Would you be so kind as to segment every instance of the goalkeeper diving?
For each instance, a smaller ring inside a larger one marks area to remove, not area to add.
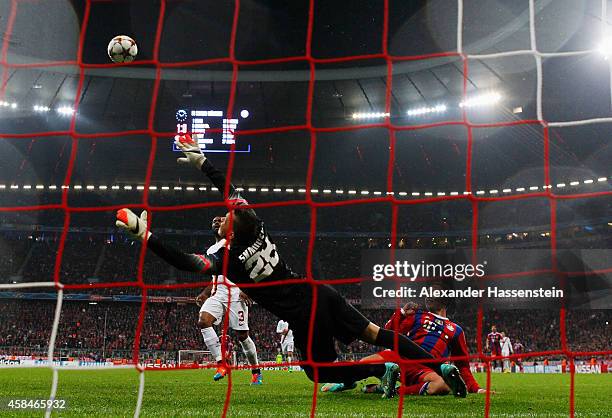
[[[316,285],[316,295],[310,281],[299,277],[288,267],[280,255],[264,224],[233,185],[229,183],[226,203],[231,206],[219,228],[219,235],[225,239],[228,245],[211,254],[196,254],[186,253],[171,246],[149,231],[145,212],[139,217],[128,209],[120,209],[117,213],[116,225],[124,229],[139,241],[146,241],[147,248],[176,268],[184,271],[199,272],[207,275],[222,274],[234,283],[256,303],[278,317],[288,322],[294,334],[295,344],[307,361],[302,367],[310,380],[315,381],[315,369],[309,362],[332,363],[338,358],[335,346],[335,339],[347,344],[359,340],[378,346],[394,349],[395,339],[397,353],[404,358],[420,360],[440,376],[456,396],[466,397],[467,387],[455,365],[437,363],[431,354],[404,335],[378,326],[370,321],[344,299],[335,289],[327,285]],[[348,384],[369,377],[380,377],[383,396],[389,398],[396,394],[395,388],[400,369],[397,363],[381,361],[377,363],[359,363],[352,365],[329,365],[317,368],[318,382],[340,382]],[[191,165],[205,174],[223,195],[227,183],[224,174],[214,166],[188,134],[178,138],[175,143],[184,155],[177,162]],[[309,342],[309,323],[314,320],[311,338]]]

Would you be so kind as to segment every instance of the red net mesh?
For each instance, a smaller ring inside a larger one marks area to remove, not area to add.
[[[458,51],[408,56],[391,55],[388,45],[389,23],[389,0],[385,0],[383,10],[382,41],[379,53],[329,58],[318,58],[312,55],[313,22],[315,2],[311,0],[309,4],[305,54],[301,56],[256,60],[238,60],[235,53],[236,37],[239,22],[240,0],[235,0],[230,40],[227,57],[183,62],[162,62],[159,58],[160,43],[166,10],[167,0],[161,0],[153,49],[153,58],[149,60],[137,60],[128,66],[155,66],[155,75],[147,128],[107,133],[81,133],[76,130],[76,116],[83,89],[86,69],[115,67],[119,64],[90,64],[83,62],[83,50],[92,4],[103,0],[87,0],[81,27],[76,61],[71,60],[28,63],[10,63],[7,58],[16,18],[19,11],[20,0],[12,0],[3,40],[0,64],[2,68],[2,84],[0,98],[4,98],[10,70],[17,68],[39,68],[63,66],[79,66],[79,77],[69,130],[0,135],[5,138],[32,138],[56,136],[70,136],[71,153],[63,184],[70,186],[80,139],[145,135],[150,136],[151,144],[145,177],[142,201],[129,207],[146,209],[152,215],[161,210],[177,211],[207,207],[230,207],[229,201],[158,207],[149,204],[149,191],[159,137],[166,138],[174,136],[174,132],[158,132],[154,127],[162,68],[183,68],[213,64],[232,64],[232,73],[227,115],[230,119],[234,111],[238,74],[240,67],[297,62],[306,62],[310,66],[305,124],[236,131],[235,136],[242,136],[293,131],[307,131],[311,137],[304,199],[249,205],[254,208],[306,205],[310,208],[310,237],[307,252],[306,275],[313,288],[312,307],[317,304],[317,286],[321,284],[345,284],[360,283],[362,279],[315,280],[312,267],[317,221],[317,210],[321,208],[385,202],[392,205],[391,234],[391,248],[397,247],[398,206],[457,200],[470,201],[472,209],[471,246],[475,259],[478,246],[479,203],[486,202],[546,198],[550,205],[550,238],[551,268],[537,273],[569,274],[557,270],[557,201],[561,199],[583,199],[612,195],[610,191],[556,195],[551,189],[549,124],[544,120],[524,120],[495,123],[474,123],[469,120],[465,108],[461,120],[406,126],[393,125],[387,117],[384,122],[324,128],[314,126],[312,120],[316,65],[379,59],[386,61],[385,113],[390,114],[394,62],[426,60],[444,57],[458,57],[463,63],[463,98],[467,95],[470,57],[461,51],[461,39],[458,40]],[[388,131],[390,151],[387,172],[387,194],[380,197],[329,202],[313,201],[311,192],[318,133],[350,131],[383,127]],[[446,125],[463,126],[467,133],[467,156],[465,178],[465,193],[452,196],[435,196],[410,200],[397,199],[393,192],[394,165],[397,131],[420,130]],[[542,163],[544,168],[543,191],[513,195],[489,197],[476,196],[472,185],[473,131],[480,128],[507,127],[518,125],[530,125],[541,126],[543,132],[544,156]],[[142,297],[133,348],[133,364],[139,365],[140,340],[144,322],[148,290],[186,288],[206,286],[209,282],[188,283],[172,285],[146,284],[143,279],[146,244],[141,249],[136,281],[86,284],[61,284],[60,272],[71,215],[78,212],[102,212],[123,208],[126,204],[94,207],[73,207],[68,204],[69,187],[63,187],[61,203],[44,205],[0,207],[0,211],[37,211],[59,209],[63,211],[64,223],[55,261],[54,282],[57,289],[83,289],[121,287],[132,287],[141,289]],[[559,311],[561,349],[513,355],[509,358],[562,355],[569,360],[570,381],[569,408],[570,417],[574,415],[574,358],[583,356],[610,355],[612,350],[584,352],[571,351],[568,346],[566,327],[566,308]],[[483,307],[478,308],[477,329],[478,351],[469,358],[483,360],[490,366],[492,358],[483,352]],[[313,309],[309,330],[309,348],[305,360],[298,363],[315,366],[315,380],[318,380],[317,367],[331,365],[312,361],[311,349],[315,311]],[[228,180],[224,194],[227,198],[236,154],[230,153],[226,176]],[[230,368],[226,396],[222,415],[226,416],[231,401],[232,381]],[[313,388],[311,416],[315,415],[317,404],[317,384]],[[487,392],[484,415],[489,416],[491,401]],[[400,394],[398,416],[402,416],[404,396]],[[491,385],[491,368],[487,367],[486,388]],[[594,274],[611,272],[612,268],[590,271]],[[228,321],[226,316],[223,327],[223,336],[227,333]],[[346,362],[339,362],[334,365],[353,364]],[[459,14],[463,3],[459,0]],[[226,256],[224,270],[228,270]]]

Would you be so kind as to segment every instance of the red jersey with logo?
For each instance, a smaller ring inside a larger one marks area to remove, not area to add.
[[[487,340],[492,354],[500,355],[501,351],[501,340],[502,336],[501,333],[497,332],[492,332],[487,335]]]
[[[414,311],[410,310],[406,313],[396,312],[385,325],[385,329],[395,329],[395,322],[397,316],[398,326],[397,331],[405,335],[428,352],[435,358],[444,359],[451,356],[456,357],[469,356],[465,335],[462,328],[457,324],[446,318],[421,309]],[[469,390],[468,391],[473,393],[478,391],[479,387],[471,372],[468,358],[454,361]]]
[[[523,344],[519,342],[515,342],[513,345],[513,349],[515,354],[519,354],[523,353],[524,349],[524,348]]]

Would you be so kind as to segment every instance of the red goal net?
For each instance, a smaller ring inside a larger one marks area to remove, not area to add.
[[[551,142],[554,137],[553,130],[569,129],[587,125],[612,123],[612,117],[579,120],[549,121],[543,108],[544,59],[581,57],[596,52],[592,50],[549,52],[538,49],[536,33],[536,6],[534,0],[529,1],[529,47],[521,50],[512,50],[486,54],[470,54],[463,51],[464,5],[462,0],[456,2],[456,47],[446,52],[417,55],[392,55],[389,45],[390,7],[389,0],[383,0],[380,49],[376,53],[330,58],[318,58],[312,51],[316,1],[309,0],[304,55],[256,60],[237,59],[236,40],[241,21],[241,0],[235,0],[229,41],[225,57],[188,61],[169,62],[160,59],[160,46],[170,0],[161,0],[155,33],[150,35],[153,40],[152,57],[127,64],[93,64],[83,61],[83,51],[93,7],[108,0],[86,0],[81,24],[76,60],[13,62],[9,59],[14,27],[25,4],[31,4],[31,0],[11,0],[6,24],[3,31],[1,56],[2,78],[0,100],[7,100],[6,91],[11,72],[17,69],[35,69],[72,66],[78,67],[78,81],[69,128],[65,130],[0,134],[1,138],[26,139],[64,136],[69,137],[69,160],[61,186],[61,202],[52,204],[9,206],[0,207],[0,212],[31,212],[51,210],[63,212],[63,224],[54,264],[53,281],[6,284],[0,284],[0,289],[41,288],[55,288],[58,296],[48,352],[49,364],[53,364],[56,337],[65,291],[118,287],[140,289],[141,301],[132,354],[133,364],[140,371],[140,384],[135,416],[140,414],[146,372],[139,360],[141,341],[147,306],[147,292],[207,286],[207,281],[173,284],[147,284],[143,277],[146,251],[146,244],[140,251],[137,276],[133,280],[80,284],[62,282],[61,267],[69,262],[64,251],[72,219],[76,216],[113,211],[127,207],[147,210],[154,230],[156,214],[162,211],[185,211],[201,208],[231,208],[231,202],[225,201],[166,206],[161,207],[150,203],[150,193],[157,154],[162,152],[161,142],[173,137],[177,132],[163,132],[156,129],[158,102],[164,71],[170,69],[197,69],[212,65],[231,65],[226,115],[229,120],[236,114],[236,91],[241,70],[267,65],[301,63],[308,66],[307,96],[304,123],[247,130],[237,129],[232,132],[238,139],[266,134],[306,132],[308,136],[307,172],[303,192],[295,199],[274,201],[249,205],[257,209],[277,207],[307,207],[310,215],[310,235],[306,252],[306,279],[314,288],[312,306],[316,306],[317,296],[316,287],[322,284],[359,284],[364,278],[345,278],[337,280],[319,280],[313,269],[313,254],[317,238],[317,214],[326,208],[350,207],[382,202],[391,206],[390,235],[391,248],[397,248],[399,212],[402,207],[452,201],[467,202],[471,207],[470,247],[476,260],[479,247],[479,211],[484,203],[545,199],[549,204],[550,268],[539,272],[565,275],[557,266],[557,223],[559,202],[588,198],[595,203],[612,195],[610,190],[577,190],[572,192],[556,183],[551,172]],[[462,107],[460,119],[421,124],[403,125],[392,123],[394,67],[400,63],[452,58],[461,62],[462,96],[464,103],[470,97],[470,72],[472,63],[514,57],[530,57],[536,62],[535,119],[487,123],[471,121],[467,106]],[[142,189],[142,200],[128,204],[81,206],[72,205],[69,198],[80,141],[84,139],[138,137],[147,136],[150,145]],[[331,133],[364,131],[370,129],[381,129],[387,131],[389,155],[386,170],[386,189],[376,193],[346,193],[341,200],[319,200],[313,179],[319,136]],[[444,126],[459,126],[465,130],[466,146],[464,191],[430,193],[400,193],[394,186],[398,134],[410,131],[418,133]],[[87,71],[105,71],[118,68],[148,68],[155,72],[146,128],[112,132],[85,132],[77,130],[77,114],[84,91]],[[356,65],[369,60],[383,60],[386,66],[384,108],[379,110],[379,122],[319,127],[312,121],[318,67],[326,65]],[[543,176],[537,185],[499,189],[481,190],[475,188],[473,178],[475,134],[480,130],[495,128],[504,129],[513,127],[527,127],[540,130],[543,143],[541,164]],[[567,312],[564,307],[558,313],[560,350],[528,352],[511,356],[515,358],[555,355],[568,359],[571,380],[569,398],[569,414],[574,417],[574,360],[579,357],[609,356],[612,351],[572,351],[568,344],[566,318]],[[478,350],[469,358],[480,359],[490,366],[492,358],[482,349],[484,312],[480,306],[477,319]],[[226,177],[231,181],[236,165],[237,153],[229,152]],[[230,377],[222,416],[227,414],[231,401],[232,381]],[[314,362],[309,349],[300,363],[319,367],[328,365]],[[315,383],[312,398],[311,416],[316,416],[318,391]],[[55,398],[58,381],[57,368],[53,368],[53,384],[50,397]],[[484,415],[489,416],[492,399],[487,392]],[[612,265],[589,273],[603,274],[612,272]],[[402,416],[404,408],[403,394],[399,397],[398,416]],[[588,183],[607,183],[609,178],[593,178]],[[491,368],[487,367],[486,387],[491,385]],[[607,21],[604,0],[602,4],[603,21]],[[224,323],[224,334],[228,329],[227,319]],[[224,195],[228,196],[229,180]],[[347,361],[333,364],[352,364]],[[310,323],[310,336],[314,326]]]

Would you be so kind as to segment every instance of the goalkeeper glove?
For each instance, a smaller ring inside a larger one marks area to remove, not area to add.
[[[179,164],[191,164],[195,166],[199,170],[200,170],[206,158],[197,143],[192,138],[189,134],[185,134],[177,137],[174,142],[177,147],[182,151],[185,156],[181,158],[176,159]]]
[[[146,210],[141,213],[140,217],[139,217],[129,209],[124,208],[117,211],[116,218],[116,226],[125,230],[135,239],[142,242],[144,240],[149,238],[151,234],[147,229],[147,214]]]

